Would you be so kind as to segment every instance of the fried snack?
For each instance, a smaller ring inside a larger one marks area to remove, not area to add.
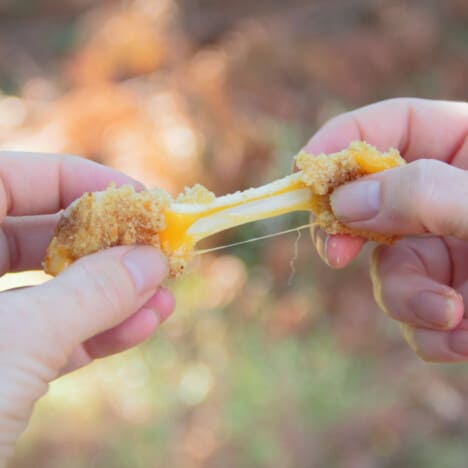
[[[302,170],[304,183],[312,188],[313,194],[312,211],[315,216],[317,224],[329,234],[347,234],[382,243],[392,243],[398,237],[382,233],[363,231],[349,228],[338,220],[331,209],[330,200],[330,195],[337,187],[360,177],[402,165],[406,163],[395,148],[385,153],[381,153],[374,147],[362,141],[356,141],[343,151],[328,155],[324,154],[313,156],[305,152],[300,152],[295,158],[297,167]]]
[[[164,210],[170,205],[170,197],[164,192],[160,190],[152,190],[136,192],[132,186],[126,185],[117,188],[113,185],[103,192],[88,192],[72,203],[63,213],[56,227],[54,236],[48,247],[44,264],[45,271],[50,274],[56,275],[74,261],[83,256],[111,246],[139,244],[152,245],[160,249],[158,232],[165,227]]]
[[[299,210],[310,211],[315,215],[316,221],[326,232],[333,234],[342,233],[386,243],[392,242],[395,238],[389,235],[354,230],[342,224],[334,215],[331,209],[329,196],[336,187],[365,175],[405,164],[397,150],[381,153],[365,142],[354,142],[345,150],[329,155],[323,154],[316,156],[302,152],[296,156],[296,163],[300,171],[266,185],[216,198],[214,194],[198,184],[179,195],[175,201],[163,190],[134,191],[133,187],[127,185],[117,188],[113,186],[102,192],[86,193],[67,208],[63,213],[47,251],[43,267],[48,274],[56,275],[78,258],[105,248],[120,245],[142,244],[151,245],[161,250],[168,257],[171,278],[182,274],[193,253],[196,243],[202,239],[220,231],[249,222]]]

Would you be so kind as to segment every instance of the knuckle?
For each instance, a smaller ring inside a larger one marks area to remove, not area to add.
[[[414,215],[418,214],[418,217],[422,226],[425,231],[432,232],[437,231],[437,226],[434,225],[434,211],[438,202],[437,191],[439,186],[438,181],[439,176],[443,168],[443,162],[433,159],[420,159],[410,165],[410,170],[408,174],[408,181],[409,193],[406,201],[411,205],[411,210]]]
[[[426,205],[432,201],[434,193],[434,189],[436,188],[436,177],[440,170],[443,163],[437,160],[431,159],[420,159],[411,164],[410,165],[409,178],[412,183],[408,186],[412,188],[413,201],[416,203],[422,203]]]
[[[447,188],[447,184],[442,177],[452,175],[447,172],[448,168],[446,163],[435,159],[421,159],[412,164],[413,166],[410,176],[410,182],[411,192],[409,198],[415,211],[419,213],[420,222],[426,231],[438,235],[451,235],[461,238],[466,238],[467,226],[467,222],[463,216],[453,216],[457,211],[458,200],[454,197],[447,198],[441,194],[441,187]],[[452,179],[448,178],[449,183]]]

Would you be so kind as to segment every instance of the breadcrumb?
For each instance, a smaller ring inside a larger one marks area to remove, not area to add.
[[[176,202],[181,203],[208,203],[212,202],[216,199],[216,195],[200,184],[197,184],[192,187],[188,188],[186,187],[184,191],[176,197]]]
[[[346,234],[361,237],[365,239],[385,243],[391,243],[397,240],[396,236],[386,234],[353,229],[346,226],[338,220],[331,209],[330,196],[334,189],[343,184],[354,180],[360,177],[386,169],[402,165],[406,163],[397,150],[393,149],[385,153],[381,153],[375,147],[365,142],[357,141],[352,143],[348,148],[342,151],[328,155],[322,154],[315,156],[302,151],[296,157],[296,165],[302,172],[302,179],[307,186],[311,187],[313,194],[312,210],[317,224],[330,234]]]
[[[132,186],[126,185],[117,188],[113,185],[103,192],[86,193],[65,210],[55,230],[54,236],[49,245],[43,265],[47,273],[56,275],[78,258],[112,246],[138,244],[151,245],[161,250],[167,256],[171,278],[182,274],[193,253],[194,242],[188,242],[186,235],[191,225],[206,213],[215,213],[223,207],[221,200],[203,186],[198,184],[177,196],[176,205],[180,211],[171,210],[172,198],[165,192],[157,189],[136,192]],[[330,195],[336,187],[365,175],[405,164],[397,150],[381,153],[365,142],[354,142],[345,150],[329,155],[321,154],[316,156],[302,152],[296,158],[296,163],[302,173],[292,181],[291,176],[279,181],[280,193],[295,190],[310,187],[310,202],[303,206],[289,209],[309,209],[314,213],[317,223],[327,232],[333,234],[347,234],[390,244],[395,240],[394,236],[351,229],[340,222],[333,213],[330,204]],[[262,192],[263,187],[243,191],[239,205],[247,203],[261,192],[265,199],[267,191]],[[277,215],[279,206],[272,206],[271,216]],[[236,196],[232,195],[223,198],[232,200]],[[210,236],[210,229],[202,233]],[[275,182],[264,187],[271,187]],[[252,213],[247,219],[252,220]]]
[[[81,257],[112,246],[138,244],[151,245],[160,249],[159,231],[165,227],[164,211],[170,204],[170,196],[162,190],[151,190],[136,192],[131,185],[124,185],[117,188],[113,186],[102,192],[86,193],[68,207],[64,212],[55,230],[54,236],[48,248],[44,263],[44,269],[48,274],[56,275],[72,262]],[[173,268],[181,269],[178,260]]]

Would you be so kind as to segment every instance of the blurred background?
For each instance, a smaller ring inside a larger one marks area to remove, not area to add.
[[[0,148],[74,153],[120,169],[151,186],[158,185],[174,194],[197,181],[219,194],[267,182],[290,171],[292,157],[324,121],[344,111],[384,98],[406,95],[450,99],[468,98],[468,3],[464,0],[287,0],[140,0],[130,1],[64,0],[1,0],[0,5]],[[143,346],[100,362],[52,384],[49,395],[41,401],[11,467],[101,467],[262,468],[325,467],[364,468],[434,467],[457,468],[468,465],[468,369],[467,365],[433,366],[419,361],[404,345],[397,326],[381,315],[372,300],[366,254],[344,271],[332,271],[320,263],[305,232],[298,240],[295,233],[200,257],[185,277],[172,284],[178,300],[177,313]],[[294,216],[240,228],[217,237],[213,245],[241,240],[305,223],[307,217]],[[45,280],[40,272],[4,276],[1,289]],[[299,254],[292,266],[296,242]]]

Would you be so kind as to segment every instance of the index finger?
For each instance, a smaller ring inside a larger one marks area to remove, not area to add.
[[[0,221],[6,216],[19,216],[54,213],[67,206],[86,191],[96,191],[104,189],[113,181],[118,185],[129,183],[140,189],[142,185],[131,178],[115,170],[79,157],[39,153],[7,152],[0,152]]]
[[[354,140],[364,140],[375,146],[381,151],[386,151],[391,148],[397,148],[407,161],[423,158],[432,158],[455,164],[460,167],[468,167],[468,104],[461,102],[438,101],[412,98],[400,98],[380,102],[341,115],[327,122],[311,139],[304,149],[312,153],[327,153],[339,151],[345,148]]]
[[[305,147],[305,151],[315,154],[336,152],[346,148],[353,140],[364,140],[375,146],[381,151],[386,151],[390,148],[397,148],[408,162],[420,158],[435,158],[455,165],[463,169],[468,169],[468,104],[460,102],[439,101],[409,98],[400,98],[380,102],[341,115],[327,122],[311,139]],[[339,268],[344,267],[357,256],[363,243],[359,239],[343,236],[331,236],[318,251],[330,265]]]

